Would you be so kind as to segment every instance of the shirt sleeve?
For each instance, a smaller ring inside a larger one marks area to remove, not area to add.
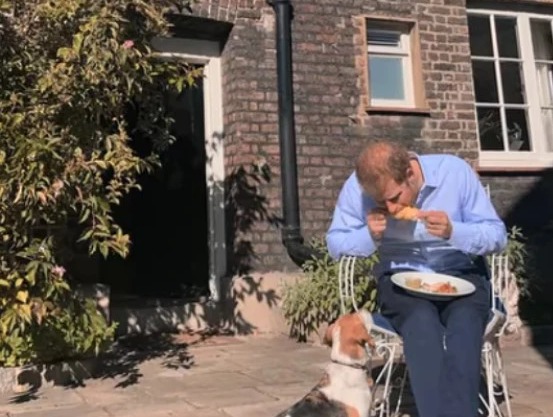
[[[327,233],[326,238],[327,245],[330,255],[333,259],[337,259],[344,255],[349,255],[363,257],[367,257],[374,253],[377,249],[368,229],[365,216],[366,209],[363,202],[363,193],[354,174],[346,182],[340,192],[330,227]]]
[[[463,161],[463,165],[459,173],[464,180],[460,183],[462,212],[462,221],[452,221],[452,232],[449,242],[452,246],[464,252],[476,255],[486,255],[503,251],[507,244],[507,232],[504,224],[497,214],[495,209],[479,179],[476,174],[468,164]]]

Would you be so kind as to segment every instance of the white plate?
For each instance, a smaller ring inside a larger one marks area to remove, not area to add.
[[[457,297],[465,296],[474,292],[476,287],[471,283],[463,279],[448,275],[435,273],[410,271],[408,272],[402,272],[394,274],[391,277],[392,282],[412,294],[422,296],[433,299],[442,300]],[[457,289],[457,293],[447,294],[437,293],[422,289],[416,289],[408,287],[406,284],[406,279],[417,279],[415,278],[421,279],[423,283],[431,284],[441,282],[448,282]]]

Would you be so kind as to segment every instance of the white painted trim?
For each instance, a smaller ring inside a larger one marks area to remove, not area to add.
[[[390,46],[370,45],[367,38],[367,47],[368,59],[372,56],[384,56],[400,58],[403,74],[403,81],[404,99],[382,99],[369,97],[371,106],[380,107],[413,108],[415,103],[414,96],[414,75],[412,63],[411,38],[412,34],[408,26],[403,22],[398,21],[387,25],[394,28],[394,30],[388,29],[386,30],[400,33],[400,41],[398,46]],[[379,22],[368,18],[367,25],[374,23],[378,27]],[[371,75],[369,71],[369,85]]]
[[[224,197],[224,181],[225,177],[224,158],[224,133],[220,47],[219,43],[210,41],[179,38],[156,38],[151,42],[156,51],[155,55],[165,59],[179,59],[190,63],[204,65],[204,77],[203,81],[204,99],[204,122],[206,157],[206,184],[208,195],[209,240],[210,252],[209,260],[210,266],[209,287],[212,300],[216,301],[220,300],[221,280],[226,273],[226,240],[224,223],[225,219],[225,212],[224,201],[217,197]]]
[[[204,106],[206,153],[207,160],[206,167],[206,173],[207,187],[209,195],[210,211],[210,271],[209,286],[212,299],[216,301],[220,300],[221,281],[227,270],[218,270],[218,265],[226,265],[226,243],[224,221],[225,223],[225,208],[224,201],[219,201],[217,196],[224,196],[225,167],[224,162],[224,132],[222,90],[221,58],[217,57],[209,60],[205,67],[204,90]]]
[[[551,21],[553,26],[553,15],[549,15],[533,13],[480,9],[467,9],[468,14],[489,17],[493,53],[493,57],[470,56],[472,60],[485,60],[494,62],[499,102],[489,106],[499,107],[503,131],[503,140],[506,151],[480,151],[479,164],[484,167],[553,167],[553,152],[547,152],[547,134],[544,130],[542,117],[538,81],[536,71],[536,63],[530,23],[532,19],[547,20]],[[531,142],[531,151],[508,151],[505,110],[509,108],[527,108],[527,127]],[[521,62],[521,82],[524,87],[525,105],[505,105],[504,100],[500,67],[500,62]],[[516,20],[518,39],[519,59],[499,57],[494,17],[509,17]],[[477,107],[488,106],[488,103],[476,103]]]
[[[466,13],[473,15],[496,15],[501,16],[512,17],[516,18],[522,15],[527,16],[530,18],[553,19],[553,14],[548,14],[534,13],[522,11],[511,11],[488,9],[483,9],[475,8],[477,9],[468,8]]]
[[[524,168],[544,168],[553,167],[553,153],[523,152],[482,151],[480,151],[479,164],[482,167],[494,167],[515,168],[519,167]]]
[[[225,177],[224,164],[224,155],[221,151],[223,144],[223,114],[221,60],[220,58],[211,58],[205,67],[204,77],[204,85],[205,93],[204,104],[207,158],[209,162],[206,168],[208,187],[214,183],[224,181]]]

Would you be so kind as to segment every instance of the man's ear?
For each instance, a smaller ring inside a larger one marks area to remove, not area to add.
[[[415,172],[411,166],[410,165],[407,169],[406,173],[406,177],[407,181],[412,182],[415,176]]]
[[[323,343],[329,346],[330,347],[332,346],[333,338],[333,334],[335,326],[334,324],[331,324],[327,329],[323,338]]]

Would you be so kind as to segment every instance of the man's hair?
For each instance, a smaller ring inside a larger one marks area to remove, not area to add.
[[[368,143],[360,154],[356,162],[356,175],[360,184],[364,190],[369,192],[382,189],[386,182],[392,179],[399,184],[403,183],[407,178],[408,170],[410,166],[410,158],[409,151],[402,145],[394,142],[383,140],[379,140]]]

